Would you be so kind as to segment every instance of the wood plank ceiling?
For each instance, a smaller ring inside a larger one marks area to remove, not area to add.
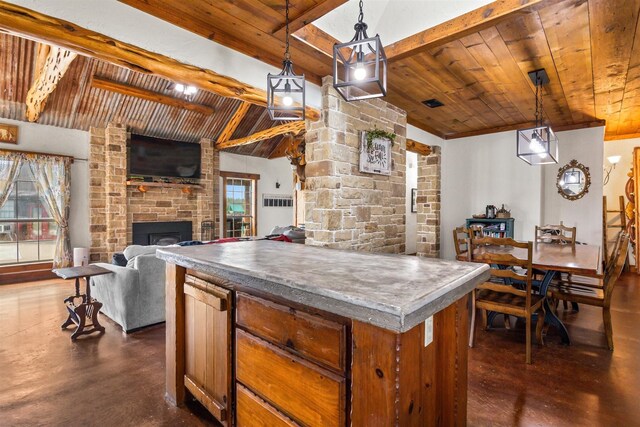
[[[202,138],[217,140],[230,118],[244,104],[240,100],[222,97],[200,89],[190,103],[201,106],[192,110],[97,88],[91,83],[94,76],[169,97],[176,97],[174,91],[169,88],[171,82],[157,76],[140,73],[85,56],[78,56],[71,65],[47,100],[46,106],[36,123],[87,131],[92,127],[103,127],[112,122],[124,123],[131,132],[143,135],[194,142]],[[38,43],[0,32],[0,117],[26,121],[26,105],[27,95],[36,71]],[[238,139],[283,123],[271,121],[264,107],[252,104],[230,138]],[[227,152],[269,158],[285,137],[277,136],[251,145],[226,148]]]
[[[640,37],[639,24],[640,0],[499,0],[487,6],[389,46],[389,82],[388,101],[407,111],[409,123],[447,139],[527,127],[534,120],[535,88],[526,75],[530,71],[545,67],[552,81],[544,90],[545,119],[557,130],[570,129],[600,125],[606,120],[606,139],[616,139],[640,136]],[[280,66],[283,50],[284,0],[190,0],[119,0],[124,3],[200,35],[276,66]],[[298,30],[292,43],[292,54],[297,70],[304,73],[311,82],[319,83],[323,76],[331,74],[330,49],[335,40],[309,23],[346,0],[292,0],[293,31]],[[433,98],[440,100],[445,106],[433,110],[421,102]]]

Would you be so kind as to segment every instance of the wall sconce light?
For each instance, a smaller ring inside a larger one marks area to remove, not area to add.
[[[604,168],[604,172],[605,176],[603,181],[603,185],[607,185],[609,181],[612,170],[615,169],[617,163],[619,163],[621,159],[621,155],[615,155],[607,157],[608,162],[612,165],[607,168],[607,167]]]
[[[276,189],[279,189],[281,185],[278,180],[277,182],[276,180],[276,185],[275,183]]]

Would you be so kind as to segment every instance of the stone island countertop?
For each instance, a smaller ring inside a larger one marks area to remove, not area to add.
[[[479,283],[489,278],[489,269],[487,265],[406,256],[338,250],[272,241],[249,241],[232,243],[158,249],[157,257],[180,266],[220,277],[303,305],[375,325],[396,332],[405,332],[467,294]]]

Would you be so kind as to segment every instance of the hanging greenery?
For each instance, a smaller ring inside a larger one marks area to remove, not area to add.
[[[374,129],[366,131],[367,150],[370,151],[372,148],[374,139],[382,138],[386,138],[390,140],[392,147],[396,137],[396,133],[391,133],[375,128]]]

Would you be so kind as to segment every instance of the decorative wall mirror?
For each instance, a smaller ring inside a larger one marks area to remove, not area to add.
[[[580,163],[575,159],[559,169],[557,177],[557,184],[558,192],[565,198],[569,200],[576,200],[582,198],[588,191],[591,181],[589,168]]]

